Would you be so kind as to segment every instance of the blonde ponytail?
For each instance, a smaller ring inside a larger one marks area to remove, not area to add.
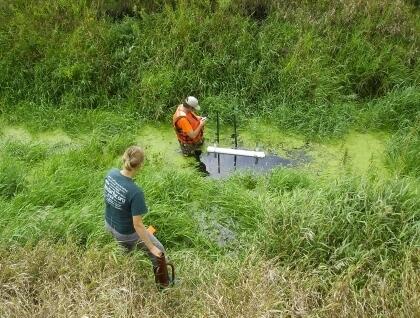
[[[129,171],[131,171],[137,168],[143,163],[144,159],[144,153],[143,149],[137,146],[132,146],[125,150],[122,158],[123,160],[123,168]]]

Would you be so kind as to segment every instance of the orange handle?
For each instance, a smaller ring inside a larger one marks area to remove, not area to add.
[[[153,235],[156,231],[156,229],[152,226],[150,225],[147,229],[148,232]]]

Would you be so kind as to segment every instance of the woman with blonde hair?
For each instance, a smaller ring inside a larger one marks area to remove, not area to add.
[[[147,253],[155,269],[158,265],[158,259],[164,254],[164,248],[157,238],[147,231],[143,223],[142,218],[148,210],[142,189],[134,183],[133,178],[139,171],[143,165],[144,161],[144,152],[139,146],[130,146],[124,153],[123,158],[123,165],[121,170],[114,168],[109,171],[105,179],[104,191],[105,203],[105,227],[123,247],[130,251],[137,247],[139,247]]]

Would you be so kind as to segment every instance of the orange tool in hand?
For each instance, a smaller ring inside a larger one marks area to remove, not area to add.
[[[147,230],[149,233],[153,235],[156,231],[156,229],[152,226],[150,226],[152,225],[148,226]]]

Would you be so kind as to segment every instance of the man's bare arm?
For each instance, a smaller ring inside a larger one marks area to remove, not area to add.
[[[197,130],[191,130],[191,131],[187,133],[190,138],[192,139],[196,138],[198,134],[199,134],[207,119],[205,118],[201,118],[199,126],[195,129]]]

